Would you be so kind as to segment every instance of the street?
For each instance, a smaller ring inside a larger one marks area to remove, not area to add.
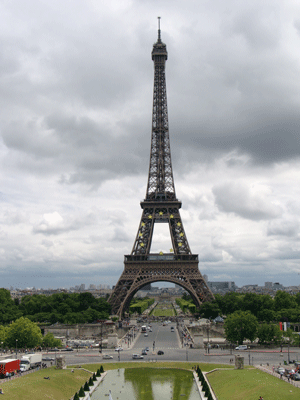
[[[120,344],[123,350],[118,352],[113,349],[104,349],[101,355],[98,349],[81,349],[68,352],[59,352],[56,356],[63,355],[66,359],[67,365],[75,364],[96,363],[108,363],[120,361],[126,362],[130,361],[134,362],[143,360],[132,360],[132,354],[140,354],[145,347],[149,347],[148,354],[144,356],[144,361],[189,361],[197,363],[203,362],[233,364],[235,355],[244,356],[244,365],[258,365],[262,364],[267,365],[283,365],[284,361],[288,362],[288,358],[292,361],[296,361],[300,360],[300,349],[296,348],[280,351],[280,347],[271,350],[262,348],[258,350],[232,350],[211,349],[208,355],[206,349],[196,349],[184,346],[175,323],[164,326],[160,323],[152,323],[151,327],[152,331],[147,330],[147,336],[140,332],[138,332],[134,340],[129,342],[124,339]],[[103,359],[102,355],[111,355],[114,359]],[[162,355],[157,355],[157,350],[161,350],[165,353]],[[174,326],[174,332],[171,332],[171,326]]]

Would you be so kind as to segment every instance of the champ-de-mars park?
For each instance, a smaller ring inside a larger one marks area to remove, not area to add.
[[[278,290],[273,294],[241,293],[229,291],[225,294],[213,293],[199,267],[199,257],[191,251],[180,210],[184,205],[176,196],[171,155],[168,114],[166,76],[167,47],[162,38],[161,21],[158,17],[158,28],[151,54],[154,70],[152,121],[149,170],[145,198],[140,202],[141,216],[131,253],[124,255],[124,269],[109,295],[97,298],[91,293],[60,293],[49,295],[25,295],[20,299],[12,298],[9,290],[1,288],[0,340],[1,344],[0,369],[0,394],[11,400],[18,399],[115,399],[157,400],[162,399],[217,399],[222,400],[247,399],[300,399],[300,306],[300,295]],[[154,229],[157,224],[168,225],[172,247],[169,252],[150,252]],[[158,282],[169,282],[182,289],[181,294],[163,292],[158,295],[139,297],[137,293]]]

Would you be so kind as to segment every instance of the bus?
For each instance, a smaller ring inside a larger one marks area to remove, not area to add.
[[[144,333],[148,332],[147,331],[147,329],[146,325],[143,325],[141,328],[141,332]]]

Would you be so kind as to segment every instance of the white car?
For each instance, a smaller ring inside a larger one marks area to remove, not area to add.
[[[137,354],[133,354],[132,357],[132,359],[143,359],[143,355]]]
[[[113,356],[111,355],[106,354],[105,356],[104,354],[102,358],[105,359],[113,359]]]
[[[115,351],[123,351],[123,348],[121,347],[117,347],[116,346]]]

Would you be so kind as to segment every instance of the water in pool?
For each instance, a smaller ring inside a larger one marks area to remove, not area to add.
[[[110,390],[113,400],[199,400],[200,396],[198,392],[196,383],[194,381],[192,372],[184,370],[170,369],[144,368],[131,368],[127,369],[120,369],[109,371],[104,379],[92,395],[90,400],[108,400],[108,395]]]

